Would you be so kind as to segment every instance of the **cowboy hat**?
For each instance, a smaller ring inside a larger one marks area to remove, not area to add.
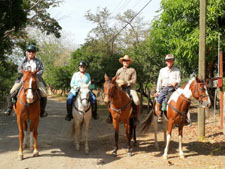
[[[172,54],[168,54],[167,56],[166,54],[165,61],[171,60],[175,60],[174,56]]]
[[[132,60],[128,55],[124,55],[126,56],[120,58],[119,61],[122,65],[123,60],[129,60],[131,64],[133,62],[133,58]]]

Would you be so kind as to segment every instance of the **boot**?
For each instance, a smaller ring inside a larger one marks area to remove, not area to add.
[[[162,122],[162,115],[161,108],[161,104],[159,104],[156,100],[156,113],[158,117],[158,121],[159,123]]]
[[[73,118],[72,113],[72,105],[71,104],[67,104],[66,106],[67,110],[67,114],[65,118],[66,121],[69,121]]]
[[[6,116],[10,116],[11,113],[13,108],[13,104],[12,99],[13,97],[10,95],[8,98],[8,105],[7,109],[4,113]]]
[[[106,123],[111,124],[112,122],[112,117],[110,111],[109,114],[106,120]]]
[[[133,115],[133,122],[134,126],[136,126],[141,123],[140,122],[138,119],[138,115],[140,111],[140,105],[135,105],[134,103],[133,108],[133,113],[132,111]]]
[[[40,117],[43,117],[41,118],[46,117],[48,116],[48,114],[45,110],[45,109],[47,102],[47,97],[41,97],[40,104],[41,108],[40,106],[41,113],[40,111]]]
[[[95,120],[99,119],[99,117],[97,113],[97,101],[96,103],[92,103],[92,118]]]

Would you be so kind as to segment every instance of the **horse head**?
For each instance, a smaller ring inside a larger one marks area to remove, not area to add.
[[[23,74],[23,83],[22,83],[24,91],[24,94],[26,98],[27,103],[33,103],[35,101],[35,97],[34,96],[37,91],[37,83],[36,72],[37,74],[38,70],[36,70],[33,72],[29,70],[30,71],[21,70],[21,71]]]
[[[104,96],[105,94],[104,100],[105,104],[109,104],[110,100],[113,98],[117,88],[117,85],[116,80],[117,76],[112,77],[114,78],[109,78],[105,73],[105,77],[104,90]]]
[[[87,107],[89,102],[90,94],[90,89],[89,88],[91,84],[91,80],[88,84],[82,84],[80,88],[79,93],[82,105],[85,107]]]
[[[196,77],[194,77],[190,85],[190,89],[192,93],[192,96],[199,101],[200,104],[205,108],[205,107],[209,107],[211,106],[211,102],[209,97],[207,89],[207,85],[205,81],[200,79]]]

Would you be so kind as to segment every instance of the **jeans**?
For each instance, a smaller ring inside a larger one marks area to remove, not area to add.
[[[76,92],[74,96],[74,94],[70,92],[67,98],[66,104],[71,104],[72,106],[73,98],[75,97],[77,93]],[[90,91],[90,98],[92,103],[96,103],[96,97],[92,91]]]
[[[157,102],[160,104],[162,104],[164,97],[165,99],[167,95],[171,92],[175,91],[175,88],[171,86],[167,86],[169,87],[163,87],[161,90],[157,99]]]

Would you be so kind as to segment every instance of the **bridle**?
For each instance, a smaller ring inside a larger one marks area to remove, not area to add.
[[[105,97],[107,95],[112,98],[113,98],[115,93],[117,89],[116,85],[114,85],[112,88],[112,92],[111,93],[107,92],[106,94],[104,91]],[[107,90],[108,92],[110,88],[110,84],[115,84],[115,82],[114,83],[109,80],[107,82]]]
[[[208,94],[204,95],[203,96],[200,92],[199,94],[199,90],[204,91],[204,89],[205,91],[204,86],[206,86],[206,83],[204,82],[196,82],[194,90],[193,95],[197,94],[197,98],[200,98],[197,100],[201,103],[203,100],[203,98],[208,97]],[[203,85],[203,87],[200,87],[198,91],[198,85]]]

